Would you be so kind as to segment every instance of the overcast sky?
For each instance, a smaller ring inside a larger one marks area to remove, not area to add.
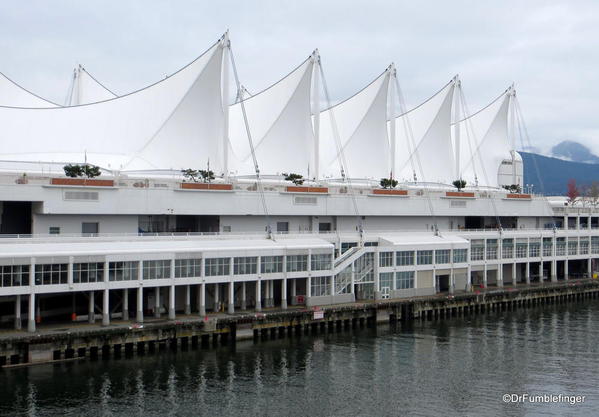
[[[242,82],[252,92],[260,90],[282,77],[309,55],[314,48],[319,48],[329,88],[334,99],[340,100],[354,93],[378,75],[393,61],[398,68],[398,75],[408,105],[416,105],[436,91],[455,74],[460,74],[470,110],[484,106],[514,81],[533,144],[544,150],[564,139],[577,140],[599,153],[599,1],[445,1],[431,2],[409,1],[225,1],[62,1],[2,0],[0,6],[0,71],[27,88],[51,100],[63,103],[73,68],[79,63],[117,93],[125,93],[144,86],[173,72],[200,54],[228,29]]]

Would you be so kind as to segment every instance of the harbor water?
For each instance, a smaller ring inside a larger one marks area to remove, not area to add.
[[[0,414],[10,416],[291,416],[502,415],[513,416],[536,415],[594,415],[599,411],[599,301],[591,300],[431,321],[419,321],[295,336],[288,338],[241,342],[230,346],[205,349],[169,350],[137,356],[92,360],[83,360],[0,370]],[[584,396],[584,402],[505,402],[505,394]]]

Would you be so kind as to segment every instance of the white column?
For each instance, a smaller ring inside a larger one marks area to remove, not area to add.
[[[28,323],[28,332],[35,332],[36,330],[35,313],[35,292],[31,291],[29,296]]]
[[[484,288],[487,288],[488,286],[488,271],[486,261],[484,265],[483,276],[483,284]],[[485,250],[486,252],[486,249]]]
[[[380,253],[381,252],[377,251],[374,254],[374,296],[375,300],[379,300],[381,298],[380,285],[379,273],[380,261]],[[333,293],[330,294],[333,295]]]
[[[568,230],[568,215],[564,215],[564,221],[563,219],[564,225],[563,229],[566,230]]]
[[[311,275],[307,275],[309,276],[306,279],[306,304],[308,304],[308,299],[311,298]]]
[[[270,283],[269,287],[270,305],[272,307],[274,307],[274,280],[271,280]]]
[[[512,265],[512,285],[517,285],[517,264],[514,262]]]
[[[220,310],[219,307],[219,295],[220,297],[219,290],[219,285],[220,284],[216,283],[214,285],[214,308],[213,306],[214,312],[218,312]]]
[[[136,321],[139,323],[143,323],[144,318],[143,315],[143,287],[139,286],[137,289],[136,317]]]
[[[468,291],[472,291],[472,288],[471,267],[470,263],[468,263],[467,270],[467,289]],[[416,285],[416,279],[415,281],[415,287]]]
[[[246,290],[246,283],[244,280],[241,284],[241,310],[244,311],[247,309]]]
[[[160,287],[155,287],[155,296],[154,317],[156,318],[160,318],[161,298],[161,294]]]
[[[502,263],[503,256],[502,258],[503,252],[502,254],[503,240],[500,234],[498,241],[498,250],[497,257],[498,261],[497,272],[497,286],[499,287],[503,287],[503,261]]]
[[[576,230],[580,230],[580,215],[577,215],[576,218]]]
[[[591,258],[588,258],[587,261],[587,272],[588,278],[592,278],[593,277],[592,272],[592,262]]]
[[[564,279],[567,281],[569,277],[569,261],[567,258],[564,262]]]
[[[15,304],[15,329],[19,331],[22,327],[21,314],[21,295],[16,295]]]
[[[234,282],[230,280],[228,287],[229,291],[228,298],[228,314],[234,314],[235,310],[234,305]]]
[[[94,323],[95,321],[95,298],[94,291],[90,291],[89,294],[88,315],[88,322],[90,323]]]
[[[297,295],[297,284],[296,279],[292,279],[291,282],[291,296],[294,300]]]
[[[497,286],[499,287],[503,287],[503,264],[501,263],[499,263],[497,269]]]
[[[109,290],[110,289],[106,288],[103,291],[103,298],[102,319],[102,325],[107,327],[110,323],[110,319],[109,300]]]
[[[206,283],[201,283],[198,288],[199,292],[199,308],[198,308],[200,317],[201,316],[206,316],[206,312],[205,305],[206,305],[205,300],[205,295]]]
[[[525,281],[527,285],[530,285],[531,282],[530,277],[530,262],[526,262],[525,277]],[[541,279],[542,281],[542,276]]]
[[[191,289],[190,285],[186,285],[185,288],[185,313],[186,315],[190,315],[191,313]]]
[[[73,281],[73,263],[74,257],[70,255],[69,260],[67,267],[67,281],[70,288],[72,289]]]
[[[175,309],[175,300],[176,288],[174,284],[171,284],[169,288],[169,301],[168,305],[169,307],[168,316],[169,320],[173,320],[176,318]]]
[[[122,319],[125,320],[129,320],[129,314],[128,295],[128,289],[126,288],[124,289],[123,290],[122,311]]]
[[[265,288],[264,307],[268,308],[269,306],[270,308],[270,280],[265,280],[264,282]]]
[[[261,281],[262,280],[258,279],[255,284],[255,310],[257,311],[261,311],[262,309],[261,296]]]
[[[453,265],[450,270],[449,285],[449,294],[454,294],[455,288],[455,281]]]
[[[284,277],[281,282],[281,308],[283,309],[287,309],[288,305],[287,304],[287,279]]]

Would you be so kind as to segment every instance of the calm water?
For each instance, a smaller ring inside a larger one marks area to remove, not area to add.
[[[393,329],[386,325],[374,329],[282,339],[258,343],[244,342],[233,348],[152,354],[142,357],[63,363],[0,371],[0,413],[7,415],[53,416],[239,416],[282,416],[507,415],[596,415],[599,411],[599,302],[590,302],[474,317],[403,325]],[[504,393],[556,394],[560,393],[586,395],[585,403],[576,405],[558,404],[506,404],[501,400]]]

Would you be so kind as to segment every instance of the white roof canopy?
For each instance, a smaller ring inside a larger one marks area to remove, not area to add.
[[[210,158],[211,168],[216,172],[221,169],[222,153],[221,146],[224,126],[221,87],[221,70],[223,58],[223,42],[219,41],[200,57],[173,75],[155,84],[133,93],[94,104],[70,107],[31,109],[0,107],[0,160],[82,162],[86,154],[88,162],[107,168],[132,170],[149,169],[178,169],[202,166]]]
[[[117,97],[117,95],[111,91],[93,77],[83,66],[79,65],[79,67],[75,69],[73,83],[67,105],[78,105],[98,102],[108,100]]]
[[[3,74],[0,72],[0,106],[24,107],[27,108],[31,107],[40,108],[57,107],[57,105],[34,94],[14,82]]]

